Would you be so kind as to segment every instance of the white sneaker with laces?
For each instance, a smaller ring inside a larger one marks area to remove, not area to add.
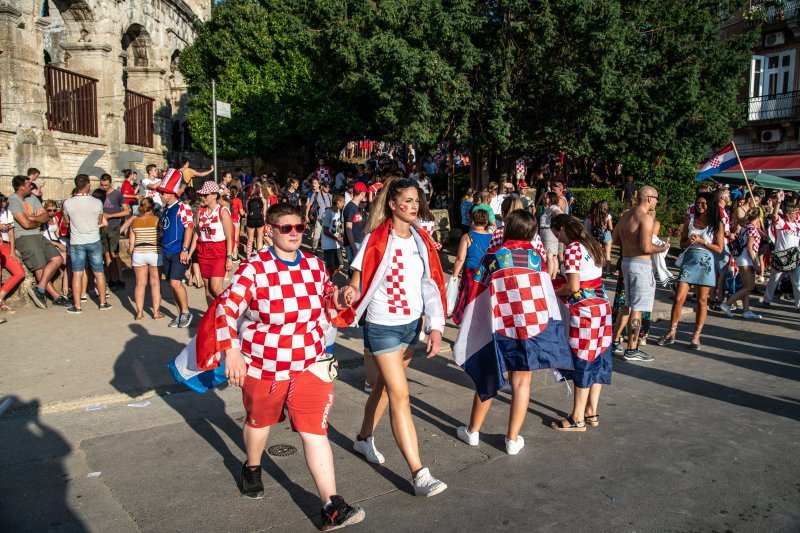
[[[721,302],[720,304],[720,308],[729,318],[733,318],[733,313],[730,306],[725,302]]]
[[[479,446],[479,431],[471,432],[468,430],[468,426],[459,426],[457,429],[457,437],[462,441],[466,443],[471,446]]]
[[[415,495],[418,496],[430,497],[438,494],[447,489],[447,485],[443,482],[433,477],[430,473],[428,467],[421,469],[413,480]]]
[[[506,450],[508,455],[517,455],[524,446],[524,440],[522,436],[518,436],[515,442],[506,438],[505,439]]]
[[[370,436],[363,440],[356,439],[353,446],[355,451],[365,456],[368,462],[376,464],[383,464],[385,460],[384,456],[376,449],[374,441],[374,436]]]
[[[753,312],[748,310],[742,314],[742,318],[744,319],[753,320],[757,320],[762,318],[762,316]]]

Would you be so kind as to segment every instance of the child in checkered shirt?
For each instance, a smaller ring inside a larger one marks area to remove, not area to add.
[[[553,421],[550,426],[557,431],[585,431],[587,425],[595,426],[599,425],[597,409],[602,385],[611,383],[612,355],[611,351],[612,327],[611,309],[605,293],[602,277],[605,254],[603,248],[594,237],[588,234],[583,223],[570,215],[557,215],[551,223],[551,230],[565,246],[563,269],[564,279],[558,278],[556,293],[568,307],[570,320],[569,341],[573,354],[573,380],[575,387],[573,411],[565,420]]]
[[[336,492],[333,457],[327,434],[328,417],[333,404],[333,376],[321,377],[318,359],[326,358],[326,332],[330,327],[327,315],[331,305],[342,310],[344,301],[330,282],[321,259],[299,250],[305,228],[299,208],[289,203],[280,203],[269,208],[266,221],[273,246],[259,253],[240,266],[227,290],[220,298],[215,310],[217,343],[225,350],[225,372],[232,385],[242,387],[246,417],[243,432],[247,458],[241,472],[241,491],[244,496],[255,499],[264,498],[264,486],[261,480],[261,461],[271,426],[284,419],[283,410],[287,406],[293,430],[301,436],[308,466],[317,487],[323,507],[321,514],[323,531],[361,522],[365,516],[362,508],[349,506]],[[239,326],[239,319],[245,312],[247,319]]]

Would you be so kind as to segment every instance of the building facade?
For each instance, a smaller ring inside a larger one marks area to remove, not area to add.
[[[800,153],[800,59],[800,1],[786,0],[784,1],[754,2],[740,17],[732,21],[723,28],[723,34],[737,33],[743,29],[755,26],[760,28],[759,40],[753,51],[749,70],[742,86],[741,98],[747,125],[737,130],[734,139],[742,156],[767,156]]]
[[[40,169],[45,192],[49,198],[60,199],[68,197],[73,177],[80,172],[95,176],[107,172],[118,178],[124,168],[142,169],[151,162],[163,167],[172,151],[186,151],[188,138],[184,133],[186,98],[185,84],[177,67],[181,52],[195,37],[197,24],[210,17],[212,0],[0,0],[0,147],[0,192],[9,194],[11,177],[33,167]]]

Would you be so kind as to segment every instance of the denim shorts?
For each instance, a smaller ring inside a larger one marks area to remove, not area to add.
[[[373,324],[366,322],[364,326],[364,346],[374,355],[379,355],[404,350],[409,346],[416,342],[422,327],[422,320],[418,319],[405,325],[387,325]]]
[[[84,270],[86,266],[87,258],[93,273],[100,273],[104,272],[104,266],[103,247],[99,240],[95,242],[87,244],[70,244],[70,257],[72,264],[72,270],[75,272],[80,272]]]

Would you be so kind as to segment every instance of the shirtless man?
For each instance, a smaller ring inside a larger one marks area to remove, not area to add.
[[[670,245],[659,246],[652,244],[654,218],[647,213],[650,208],[654,208],[658,201],[658,192],[650,186],[644,186],[637,191],[634,207],[623,213],[618,224],[614,227],[613,242],[621,246],[623,272],[625,295],[625,306],[618,315],[613,328],[613,350],[616,355],[622,355],[626,361],[638,361],[649,362],[655,358],[638,349],[642,313],[652,311],[655,295],[655,283],[650,256],[665,251]],[[622,353],[621,344],[617,342],[625,325],[625,317],[628,317],[629,332],[627,349]]]

